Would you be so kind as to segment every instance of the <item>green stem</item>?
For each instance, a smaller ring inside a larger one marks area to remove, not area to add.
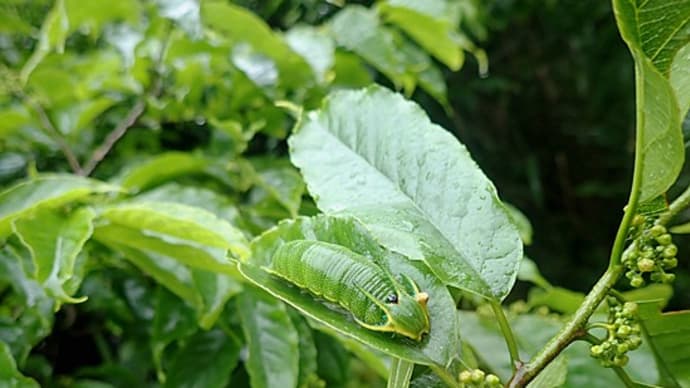
[[[513,369],[515,372],[520,364],[519,353],[517,342],[512,331],[500,302],[491,299],[490,304],[498,321],[499,326],[507,345]]]
[[[619,265],[610,268],[606,271],[592,289],[578,309],[557,335],[552,338],[540,352],[535,355],[530,362],[520,367],[513,376],[508,386],[513,388],[524,387],[573,341],[586,335],[585,326],[590,316],[594,313],[598,306],[623,272],[624,267]]]
[[[619,378],[625,385],[628,388],[634,388],[638,387],[638,383],[637,385],[629,376],[625,371],[623,368],[616,366],[612,367],[612,368]]]
[[[445,369],[441,367],[434,365],[430,365],[430,367],[434,372],[437,376],[438,376],[445,382],[448,387],[455,387],[459,384],[458,383],[453,375],[451,374]]]
[[[609,263],[609,269],[620,264],[631,221],[635,214],[637,209],[642,181],[643,163],[643,147],[642,137],[644,121],[644,111],[640,108],[643,106],[644,84],[641,72],[640,67],[636,62],[635,69],[636,103],[636,126],[635,155],[633,176],[629,199],[627,204],[623,218],[619,226],[611,253]]]
[[[408,388],[410,380],[414,367],[414,363],[398,358],[393,358],[388,379],[387,388]]]
[[[690,186],[682,193],[670,204],[668,211],[661,215],[657,221],[658,224],[664,225],[671,221],[676,215],[682,211],[690,206]]]

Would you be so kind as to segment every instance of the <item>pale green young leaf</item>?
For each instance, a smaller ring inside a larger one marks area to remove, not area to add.
[[[168,152],[156,156],[142,163],[138,163],[122,173],[118,179],[123,188],[136,192],[140,191],[160,183],[182,175],[202,172],[208,166],[209,162],[204,158],[193,154],[178,152]]]
[[[450,133],[431,123],[426,115],[418,106],[379,86],[358,91],[345,91],[334,93],[319,111],[307,113],[299,123],[289,141],[292,162],[300,168],[310,192],[323,212],[330,214],[342,213],[354,215],[366,224],[376,238],[387,247],[415,260],[423,260],[444,283],[490,298],[501,299],[507,295],[515,280],[522,253],[520,237],[493,185],[474,162],[465,148]]]
[[[290,304],[308,316],[346,336],[356,339],[384,353],[420,364],[433,364],[445,366],[454,358],[459,349],[459,339],[450,333],[457,333],[457,325],[453,300],[448,291],[443,285],[422,263],[412,262],[400,255],[384,249],[362,224],[352,217],[336,217],[323,215],[312,218],[301,217],[295,220],[281,222],[276,228],[266,232],[252,242],[252,255],[248,262],[240,264],[240,271],[253,282],[267,291]],[[431,332],[419,342],[366,329],[352,320],[350,314],[331,308],[320,299],[295,287],[283,279],[268,273],[261,268],[269,265],[277,249],[288,241],[305,240],[322,242],[326,245],[339,245],[348,249],[351,253],[369,258],[394,276],[407,275],[417,283],[421,290],[429,294],[428,309],[430,317]]]
[[[77,256],[83,248],[86,241],[90,238],[93,231],[93,226],[92,222],[95,217],[93,210],[87,207],[81,207],[70,213],[48,208],[40,209],[32,214],[16,219],[13,223],[13,228],[20,240],[30,251],[34,265],[34,275],[37,281],[43,285],[52,296],[62,302],[71,303],[78,303],[84,301],[87,297],[73,298],[65,288],[66,283],[74,277],[75,264]]]
[[[39,37],[39,41],[32,54],[22,68],[20,74],[20,81],[25,84],[36,67],[50,52],[54,50],[60,53],[64,50],[64,44],[68,34],[69,22],[67,13],[65,7],[64,0],[57,0],[44,20]]]
[[[332,77],[331,69],[335,60],[335,45],[331,36],[327,35],[323,30],[309,26],[302,25],[293,27],[286,32],[285,36],[285,40],[292,50],[302,56],[311,67],[318,80],[322,83],[330,81]]]
[[[0,193],[0,238],[5,238],[11,231],[11,222],[24,214],[42,207],[48,207],[55,208],[75,200],[84,199],[93,194],[118,192],[121,188],[91,179],[70,175],[46,174],[19,183]]]
[[[679,50],[671,66],[669,77],[670,82],[673,87],[677,97],[680,110],[681,117],[685,118],[690,108],[690,44],[687,44]]]
[[[517,279],[523,281],[530,282],[544,289],[548,289],[552,287],[552,286],[543,276],[540,272],[535,262],[526,256],[522,258],[517,275]]]
[[[238,298],[238,311],[242,311],[241,318],[242,327],[248,347],[248,358],[246,362],[246,367],[249,374],[252,388],[293,387],[297,385],[299,373],[299,344],[298,333],[291,321],[284,304],[262,291],[248,288]]]
[[[233,256],[242,257],[248,254],[248,243],[240,230],[213,214],[201,208],[184,205],[172,202],[156,202],[134,201],[111,206],[102,210],[101,217],[111,224],[141,232],[145,236],[157,238],[172,244],[186,245],[202,249],[227,249]],[[221,264],[226,261],[220,259]]]
[[[458,32],[451,20],[442,17],[438,17],[415,8],[409,1],[387,1],[380,4],[379,9],[384,19],[396,25],[404,31],[422,47],[452,70],[460,70],[464,61],[464,53],[458,43]],[[447,6],[447,1],[430,1]],[[423,0],[418,3],[428,2],[430,0]]]
[[[154,257],[158,255],[166,256],[186,266],[221,273],[237,276],[236,269],[227,257],[227,249],[216,247],[206,246],[199,244],[192,245],[187,241],[161,234],[153,234],[132,228],[114,224],[96,226],[93,238],[107,245],[120,245],[132,248]]]
[[[404,87],[414,83],[407,71],[404,57],[395,41],[395,36],[391,30],[380,25],[380,21],[376,12],[359,5],[351,5],[338,12],[331,21],[329,26],[338,45],[354,52],[392,81],[398,87]]]
[[[531,245],[533,236],[533,231],[531,223],[529,219],[525,214],[516,207],[508,203],[504,203],[504,205],[509,214],[510,218],[513,222],[517,228],[524,245]]]

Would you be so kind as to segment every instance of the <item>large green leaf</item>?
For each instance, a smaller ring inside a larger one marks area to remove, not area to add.
[[[73,303],[83,302],[85,298],[72,298],[65,289],[65,284],[73,278],[76,259],[86,241],[90,238],[93,231],[93,221],[95,214],[90,208],[82,207],[69,214],[49,208],[41,209],[30,215],[14,220],[13,227],[15,232],[23,243],[30,250],[34,265],[34,276],[39,283],[43,284],[50,294],[62,302]]]
[[[453,333],[457,333],[454,304],[452,299],[446,288],[434,277],[424,265],[409,261],[405,257],[383,249],[362,224],[350,217],[317,216],[313,218],[301,218],[281,223],[252,242],[252,256],[249,262],[240,264],[240,271],[259,286],[294,306],[305,314],[345,335],[356,339],[374,348],[399,358],[423,364],[447,365],[459,350],[459,342]],[[370,258],[392,274],[406,274],[416,282],[422,290],[430,295],[428,306],[431,324],[431,333],[420,342],[366,329],[353,321],[350,315],[331,307],[312,295],[304,292],[282,279],[268,273],[261,268],[269,264],[275,251],[286,242],[295,240],[313,240],[342,246],[357,254]]]
[[[111,192],[115,192],[119,190],[117,186],[106,184],[95,180],[69,175],[40,175],[39,177],[22,182],[0,193],[0,239],[5,238],[11,231],[11,222],[15,219],[26,213],[42,207],[57,207],[76,200],[85,198],[92,194]]]
[[[230,379],[231,373],[236,366],[239,360],[241,345],[238,340],[225,334],[221,330],[217,329],[207,332],[199,332],[195,335],[187,339],[187,343],[180,349],[171,363],[164,387],[198,387],[221,388],[226,387]]]
[[[656,357],[659,369],[666,380],[664,386],[671,386],[690,387],[690,350],[690,311],[680,311],[662,314],[658,303],[655,301],[647,303],[640,303],[639,315],[645,330],[646,337],[649,341]]]
[[[31,388],[35,387],[37,388],[40,386],[33,379],[26,377],[19,372],[16,364],[8,345],[1,341],[0,342],[0,386],[11,388]]]
[[[681,128],[681,124],[686,112],[690,89],[685,86],[687,82],[682,76],[670,81],[669,76],[676,54],[690,42],[690,0],[651,0],[640,2],[633,0],[614,0],[613,4],[620,33],[629,47],[635,61],[637,93],[637,168],[641,178],[640,187],[640,202],[649,201],[662,194],[672,185],[680,172],[684,159],[684,149]],[[679,64],[688,64],[688,59],[681,55]]]
[[[241,313],[242,325],[248,348],[247,370],[250,376],[252,388],[288,387],[297,387],[299,372],[299,345],[298,334],[287,313],[285,305],[259,290],[253,289],[248,289],[238,297],[238,309]]]
[[[449,133],[432,123],[419,107],[400,96],[380,87],[371,87],[363,90],[337,92],[330,97],[320,111],[312,112],[303,117],[289,140],[292,162],[300,168],[310,191],[320,209],[328,214],[343,213],[351,214],[362,220],[382,244],[415,260],[423,260],[444,283],[490,298],[503,299],[514,283],[522,253],[520,237],[507,212],[498,198],[495,188],[474,162],[465,148]]]

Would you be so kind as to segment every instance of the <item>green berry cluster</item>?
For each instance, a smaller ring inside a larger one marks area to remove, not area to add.
[[[663,225],[654,225],[641,230],[638,235],[623,254],[622,261],[628,270],[625,275],[629,280],[631,286],[636,288],[646,285],[645,275],[648,274],[648,278],[653,282],[662,283],[671,283],[675,279],[675,275],[665,271],[675,268],[678,263],[676,256],[678,250],[675,244],[672,243],[672,238]]]
[[[630,302],[622,304],[615,298],[609,297],[608,301],[609,305],[609,316],[608,323],[603,325],[607,330],[607,336],[600,344],[591,346],[590,350],[592,357],[599,359],[601,363],[604,367],[610,367],[615,366],[622,367],[626,365],[628,361],[627,352],[637,349],[641,345],[640,326],[637,320],[637,304]]]
[[[500,380],[496,375],[492,374],[486,374],[482,370],[478,369],[471,370],[465,370],[459,374],[460,388],[495,388],[502,387]]]

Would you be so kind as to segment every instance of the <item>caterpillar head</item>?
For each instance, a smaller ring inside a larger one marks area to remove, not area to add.
[[[429,333],[430,329],[430,321],[427,306],[429,296],[427,293],[420,291],[415,282],[403,275],[403,283],[408,283],[403,286],[396,287],[396,293],[387,296],[383,301],[377,300],[370,295],[369,296],[372,301],[378,305],[385,315],[385,324],[374,326],[362,324],[372,330],[397,333],[417,341],[421,341],[424,335]]]

